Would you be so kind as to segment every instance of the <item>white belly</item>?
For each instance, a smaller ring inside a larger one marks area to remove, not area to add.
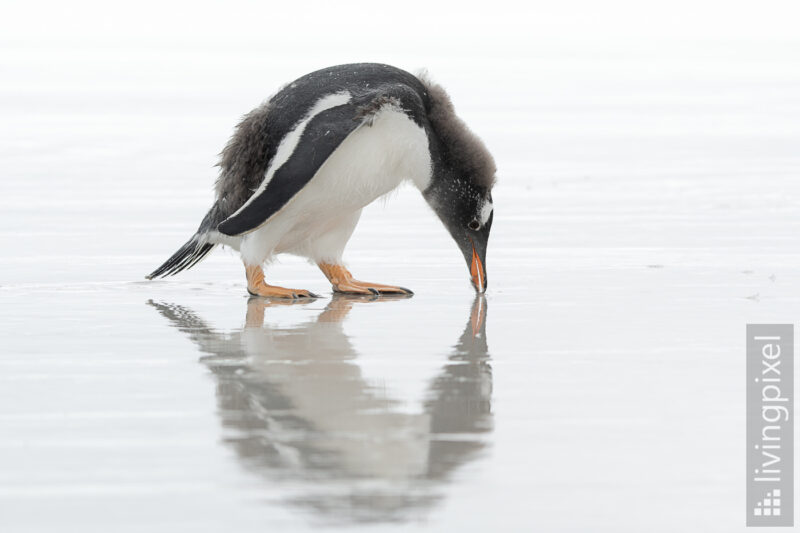
[[[372,126],[364,125],[349,135],[320,168],[310,182],[264,225],[243,237],[241,251],[246,261],[261,263],[271,255],[285,252],[307,255],[308,243],[350,222],[355,212],[396,188],[405,180],[411,180],[421,190],[427,186],[431,178],[431,163],[427,136],[422,128],[394,107],[385,107],[375,116]],[[352,232],[351,228],[343,237],[342,248]]]

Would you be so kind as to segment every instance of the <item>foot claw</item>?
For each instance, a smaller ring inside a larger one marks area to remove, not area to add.
[[[334,292],[346,294],[360,294],[383,295],[411,295],[415,294],[411,290],[400,287],[396,287],[373,284],[369,284],[353,280],[347,284],[341,284],[337,286],[334,286]]]
[[[296,291],[292,293],[292,298],[297,299],[311,299],[320,298],[320,296],[310,291],[306,290]]]

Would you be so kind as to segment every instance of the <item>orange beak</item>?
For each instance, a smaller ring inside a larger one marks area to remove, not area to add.
[[[471,280],[478,293],[484,293],[486,289],[486,276],[484,267],[473,243],[472,252],[472,257],[470,267]]]

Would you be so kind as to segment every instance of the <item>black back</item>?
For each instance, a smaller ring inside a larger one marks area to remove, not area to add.
[[[227,173],[224,165],[219,199],[227,202],[226,219],[219,224],[218,230],[225,235],[238,235],[256,229],[276,213],[313,178],[320,167],[348,135],[360,126],[369,125],[372,117],[385,104],[391,102],[403,109],[411,119],[427,129],[426,113],[430,102],[427,89],[418,78],[403,70],[386,65],[365,63],[335,66],[310,73],[287,85],[268,101],[265,113],[256,117],[259,123],[245,128],[240,127],[229,146],[235,142],[249,150],[236,156],[250,158],[247,166],[235,161],[228,165],[238,171]],[[352,97],[347,104],[331,108],[316,115],[307,125],[296,148],[287,161],[277,169],[266,188],[255,197],[249,198],[263,180],[270,162],[275,156],[281,142],[307,115],[309,111],[320,99],[346,90]],[[229,198],[225,191],[240,191],[236,198]],[[249,135],[247,139],[236,139],[237,135]],[[248,183],[248,188],[240,187],[242,183]]]

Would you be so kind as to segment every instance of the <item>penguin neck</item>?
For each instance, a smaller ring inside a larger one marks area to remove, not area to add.
[[[446,164],[441,142],[435,134],[428,128],[428,132],[430,163],[430,174],[421,180],[414,180],[417,187],[423,195],[427,197],[432,191],[442,186],[444,182],[448,181],[453,174],[448,165]]]

